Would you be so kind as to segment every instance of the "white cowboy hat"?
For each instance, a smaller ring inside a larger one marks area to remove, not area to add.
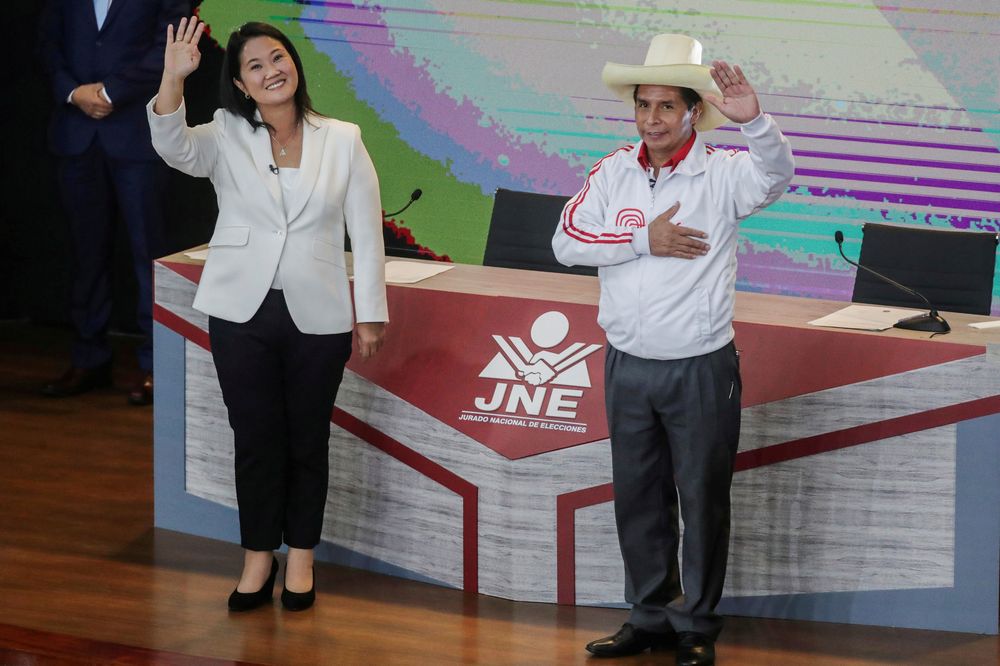
[[[607,62],[602,72],[602,80],[617,96],[632,105],[635,86],[642,84],[675,86],[693,89],[703,97],[705,93],[721,94],[711,75],[709,66],[701,64],[702,46],[699,41],[686,35],[676,34],[658,34],[651,39],[644,65],[630,65]],[[700,131],[710,130],[729,122],[711,103],[703,101],[703,111],[694,128]]]

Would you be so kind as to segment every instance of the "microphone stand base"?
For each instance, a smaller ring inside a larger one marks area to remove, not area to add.
[[[896,328],[925,332],[946,333],[951,330],[947,321],[936,312],[933,311],[928,313],[917,315],[900,320],[893,326]]]

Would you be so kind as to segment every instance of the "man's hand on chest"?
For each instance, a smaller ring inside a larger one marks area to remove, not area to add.
[[[650,253],[655,256],[694,259],[707,254],[710,245],[700,240],[707,238],[707,234],[700,230],[683,226],[680,221],[674,223],[673,218],[681,208],[678,201],[649,224],[648,234]]]

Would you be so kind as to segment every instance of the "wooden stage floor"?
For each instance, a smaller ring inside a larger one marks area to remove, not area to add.
[[[246,663],[275,664],[582,664],[589,660],[583,644],[616,629],[625,618],[625,611],[511,602],[329,565],[317,566],[317,605],[302,614],[283,612],[278,603],[247,614],[231,616],[224,607],[242,559],[238,546],[152,528],[152,410],[125,405],[125,372],[116,377],[116,387],[61,401],[39,397],[40,384],[64,371],[70,339],[65,331],[15,322],[0,322],[0,664],[187,664]],[[816,623],[730,618],[718,646],[718,663],[735,665],[960,664],[1000,664],[1000,641],[997,637]],[[673,663],[673,653],[657,653],[612,662],[634,664]],[[119,340],[118,365],[133,367],[128,340]]]

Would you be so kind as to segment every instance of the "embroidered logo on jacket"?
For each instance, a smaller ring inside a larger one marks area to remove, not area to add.
[[[640,228],[646,226],[643,211],[633,208],[626,208],[619,211],[616,220],[616,226],[632,228]]]

